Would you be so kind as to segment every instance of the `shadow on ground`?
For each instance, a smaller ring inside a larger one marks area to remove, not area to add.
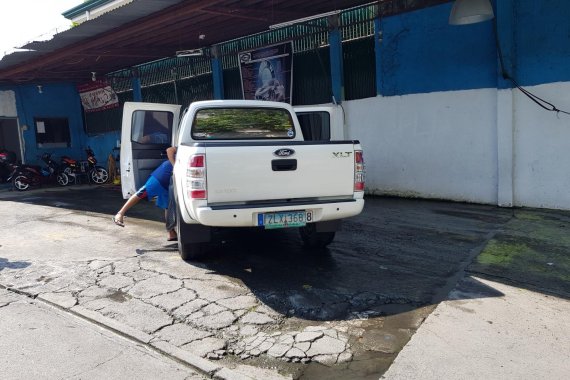
[[[474,273],[491,276],[500,281],[515,282],[520,286],[565,295],[568,291],[570,242],[566,232],[570,225],[570,213],[549,210],[515,210],[483,205],[409,199],[368,197],[364,212],[358,216],[347,220],[328,251],[314,253],[303,249],[297,234],[294,230],[264,231],[240,229],[224,234],[225,244],[215,245],[203,264],[215,272],[241,280],[263,301],[284,314],[319,320],[341,319],[367,312],[383,314],[403,309],[436,303],[443,299],[478,253],[484,251],[468,269]],[[124,202],[118,185],[80,185],[75,187],[47,189],[23,193],[11,192],[7,200],[113,215]],[[163,212],[150,204],[141,203],[131,210],[127,216],[157,221],[163,221]],[[148,251],[152,247],[139,247],[138,255]],[[164,250],[173,251],[173,245]]]
[[[5,269],[23,269],[28,267],[32,264],[26,261],[11,261],[5,258],[0,257],[0,271],[1,271]]]
[[[347,221],[327,251],[313,252],[302,249],[296,230],[259,231],[255,230],[234,230],[224,235],[225,244],[214,246],[204,264],[212,271],[240,280],[263,302],[283,314],[308,320],[340,320],[380,315],[391,315],[404,312],[441,301],[462,275],[462,271],[480,251],[493,232],[512,217],[510,211],[488,206],[387,198],[369,198],[362,214]],[[490,289],[487,294],[496,294]]]

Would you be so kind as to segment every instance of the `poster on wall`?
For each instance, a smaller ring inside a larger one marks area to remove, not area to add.
[[[77,86],[80,97],[85,112],[95,112],[119,107],[118,97],[109,84],[105,81],[99,80],[80,85]]]
[[[240,70],[242,86],[243,98],[249,100],[261,100],[291,103],[292,97],[292,74],[293,47],[292,42],[279,44],[239,53]]]

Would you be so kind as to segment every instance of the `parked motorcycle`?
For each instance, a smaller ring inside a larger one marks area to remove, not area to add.
[[[8,181],[12,181],[14,188],[20,191],[26,191],[32,186],[37,186],[52,183],[56,183],[63,187],[69,184],[69,178],[65,173],[61,171],[59,167],[55,161],[51,159],[51,153],[45,153],[41,156],[41,160],[46,164],[44,167],[33,165],[13,165],[13,170],[8,179]]]
[[[87,176],[88,180],[94,183],[102,184],[108,181],[109,175],[106,169],[98,165],[93,151],[90,147],[86,147],[87,161],[78,161],[66,156],[61,157],[62,171],[76,183],[81,176]]]
[[[16,154],[13,152],[4,150],[0,150],[0,183],[5,183],[12,172],[13,168],[16,163]]]

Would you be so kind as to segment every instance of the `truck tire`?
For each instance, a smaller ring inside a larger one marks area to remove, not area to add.
[[[334,231],[321,232],[317,232],[317,223],[311,223],[299,228],[299,232],[304,245],[308,248],[315,249],[322,249],[329,245],[334,239],[335,235]]]
[[[176,218],[176,228],[178,240],[178,248],[180,256],[184,261],[195,260],[203,258],[206,252],[207,244],[206,242],[196,242],[191,235],[194,232],[192,227],[195,225],[190,225],[184,222],[181,217],[180,212],[177,207]]]
[[[201,259],[204,257],[205,247],[204,248],[205,243],[181,243],[179,236],[178,244],[178,248],[180,256],[184,261],[189,261]]]

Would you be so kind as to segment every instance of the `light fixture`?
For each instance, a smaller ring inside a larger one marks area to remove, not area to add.
[[[92,81],[96,81],[96,72],[91,72],[92,76],[91,79]]]
[[[336,15],[340,14],[342,12],[339,10],[329,12],[315,15],[295,20],[285,22],[277,24],[271,25],[269,27],[270,30],[277,29],[289,26],[296,24],[303,23],[317,19],[329,16]]]
[[[198,56],[202,56],[205,54],[204,53],[203,49],[191,49],[187,50],[184,50],[176,51],[176,57],[187,57]]]
[[[454,4],[451,11],[449,19],[449,24],[454,25],[463,25],[477,23],[489,20],[494,17],[493,9],[489,0],[455,0]]]

